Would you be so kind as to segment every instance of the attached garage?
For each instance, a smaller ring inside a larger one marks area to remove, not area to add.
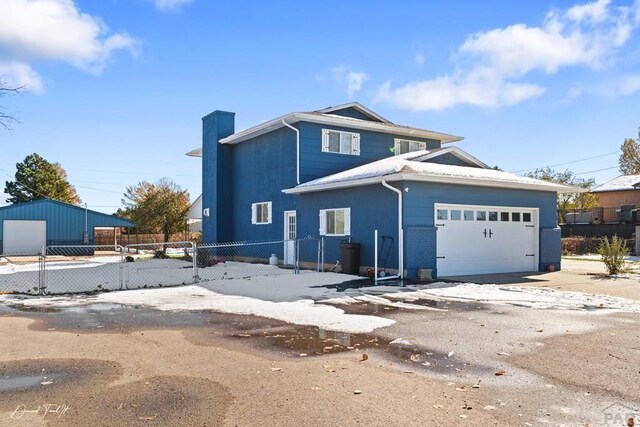
[[[131,227],[135,225],[125,219],[80,207],[48,199],[43,199],[0,207],[0,255],[36,254],[41,252],[43,246],[62,245],[92,245],[94,241],[94,229],[98,227]]]
[[[7,253],[12,253],[16,254],[23,253],[38,253],[46,244],[46,221],[38,220],[4,220],[2,229],[4,234],[3,243],[3,251]]]
[[[439,276],[521,272],[537,271],[539,255],[538,240],[538,208],[435,204],[437,272]]]

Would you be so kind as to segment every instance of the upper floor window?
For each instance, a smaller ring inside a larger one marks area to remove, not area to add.
[[[327,129],[323,129],[322,134],[322,151],[325,152],[355,155],[360,155],[360,134],[356,133],[332,130]]]
[[[254,203],[251,205],[252,215],[252,224],[270,224],[272,216],[272,202],[260,202],[258,203]]]
[[[395,139],[395,143],[394,154],[396,155],[403,154],[415,151],[426,150],[426,142],[415,141],[403,139]]]

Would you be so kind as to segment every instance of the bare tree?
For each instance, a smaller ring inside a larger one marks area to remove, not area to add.
[[[6,130],[10,130],[11,128],[10,124],[18,121],[14,116],[8,113],[0,105],[0,127]],[[22,86],[17,87],[9,86],[5,81],[0,78],[0,99],[8,95],[13,94],[19,93],[23,88]]]

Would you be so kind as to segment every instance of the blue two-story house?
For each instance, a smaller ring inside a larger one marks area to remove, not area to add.
[[[473,156],[452,145],[462,137],[393,123],[357,102],[315,111],[288,114],[236,133],[233,112],[215,111],[203,118],[203,146],[186,154],[202,158],[202,177],[203,241],[209,242],[285,240],[307,236],[325,237],[325,261],[333,263],[338,257],[338,241],[347,239],[361,244],[360,261],[361,271],[374,265],[374,230],[394,240],[386,266],[411,278],[420,269],[431,269],[436,276],[510,272],[540,271],[560,268],[560,232],[556,222],[556,201],[558,192],[576,192],[574,188],[494,170]],[[278,256],[287,264],[295,261],[285,242]],[[317,254],[303,251],[299,261],[315,262]]]

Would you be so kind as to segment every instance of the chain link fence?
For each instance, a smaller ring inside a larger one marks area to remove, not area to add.
[[[41,278],[41,274],[44,262],[44,258],[41,253],[4,253],[0,255],[0,293],[14,293],[35,294],[39,293]]]
[[[253,278],[296,274],[302,269],[321,271],[322,241],[311,237],[302,239],[261,242],[238,242],[198,245],[192,242],[170,242],[126,245],[92,245],[70,246],[55,245],[44,247],[40,253],[0,255],[0,293],[38,294],[45,295],[72,293],[83,293],[193,284],[202,281],[225,280],[249,280]]]
[[[115,290],[122,289],[123,265],[123,255],[121,246],[108,245],[98,246],[46,246],[43,266],[44,280],[41,286],[40,293],[55,294]]]

